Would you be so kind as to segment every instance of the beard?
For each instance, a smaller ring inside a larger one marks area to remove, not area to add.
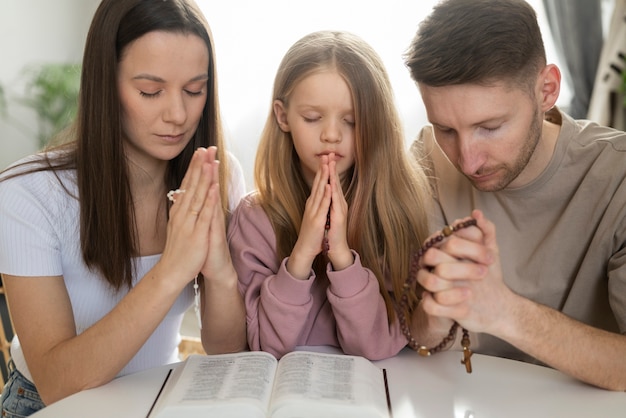
[[[527,166],[532,157],[541,138],[543,118],[542,114],[536,107],[533,113],[534,116],[530,123],[528,130],[528,135],[526,140],[522,145],[517,156],[512,165],[505,165],[501,167],[502,175],[496,182],[489,185],[481,185],[477,184],[468,177],[473,186],[477,189],[484,192],[494,192],[503,190],[520,175]]]

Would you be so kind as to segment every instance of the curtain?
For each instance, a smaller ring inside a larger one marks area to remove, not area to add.
[[[626,130],[626,107],[624,103],[624,93],[620,91],[624,82],[624,73],[626,69],[626,0],[616,0],[610,22],[608,34],[601,53],[600,62],[589,109],[588,118],[601,124],[613,127],[622,130]]]
[[[601,0],[543,0],[545,11],[558,55],[565,68],[560,69],[564,72],[564,78],[573,93],[570,104],[566,111],[573,117],[578,119],[587,117],[590,102],[603,43]]]

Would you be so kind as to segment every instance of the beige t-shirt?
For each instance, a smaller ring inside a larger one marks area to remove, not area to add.
[[[426,164],[432,164],[430,173],[444,218],[433,222],[430,229],[435,230],[457,219],[468,216],[474,208],[480,209],[495,224],[505,283],[516,293],[560,311],[573,318],[593,326],[615,332],[626,333],[626,134],[588,121],[576,121],[555,109],[549,119],[562,124],[554,154],[547,168],[531,183],[523,187],[495,192],[481,192],[474,189],[469,182],[449,161],[434,141],[432,127],[425,127],[413,145],[413,152],[421,152]],[[472,347],[476,352],[532,362],[538,362],[500,339],[485,334],[472,335]]]

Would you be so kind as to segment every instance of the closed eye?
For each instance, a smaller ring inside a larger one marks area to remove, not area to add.
[[[140,95],[143,97],[150,98],[155,98],[159,96],[161,94],[162,90],[160,90],[153,93],[149,93],[144,91],[140,91]],[[185,90],[185,91],[189,96],[194,97],[200,96],[204,94],[204,90],[195,91]]]
[[[188,95],[193,97],[202,95],[203,93],[204,95],[204,90],[195,91],[185,90],[185,91]]]
[[[150,98],[154,98],[158,96],[161,92],[163,90],[160,90],[153,93],[143,92],[145,91],[140,91],[140,95],[143,97]]]
[[[440,126],[436,125],[433,125],[433,128],[443,134],[447,134],[453,132],[453,129]]]

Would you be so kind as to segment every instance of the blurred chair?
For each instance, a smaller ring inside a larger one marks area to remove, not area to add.
[[[206,354],[201,342],[200,338],[188,336],[182,336],[182,339],[178,347],[179,349],[179,356],[182,362],[191,354]]]
[[[0,364],[0,368],[2,372],[0,376],[1,381],[0,392],[1,393],[3,387],[8,377],[8,363],[10,359],[10,342],[13,336],[13,326],[8,307],[4,290],[0,275],[0,352],[3,358]]]

